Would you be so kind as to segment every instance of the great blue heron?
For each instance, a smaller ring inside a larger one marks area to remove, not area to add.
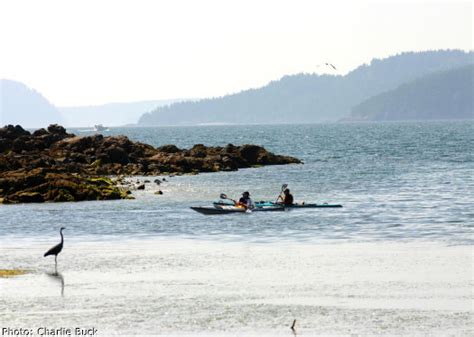
[[[66,228],[65,227],[61,227],[60,230],[61,242],[50,249],[44,254],[44,257],[51,255],[55,255],[55,264],[57,267],[57,255],[62,251],[64,240],[62,231]]]

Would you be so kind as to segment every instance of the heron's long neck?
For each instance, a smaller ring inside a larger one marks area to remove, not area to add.
[[[62,230],[60,230],[61,239],[61,243],[63,243],[64,240]]]

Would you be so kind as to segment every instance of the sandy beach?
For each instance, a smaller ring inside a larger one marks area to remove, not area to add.
[[[306,336],[471,336],[473,332],[472,282],[473,270],[472,248],[468,246],[443,246],[432,244],[397,243],[325,244],[292,244],[218,243],[205,241],[153,239],[110,243],[98,242],[72,242],[60,257],[56,275],[53,259],[43,258],[44,244],[24,248],[14,244],[1,245],[0,252],[6,268],[20,268],[30,270],[29,274],[12,278],[0,278],[0,320],[12,328],[68,327],[95,328],[98,335],[249,336],[293,335],[290,328],[293,318],[297,320],[297,333]]]

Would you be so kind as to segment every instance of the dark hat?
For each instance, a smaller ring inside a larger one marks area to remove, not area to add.
[[[249,195],[250,197],[250,193],[247,191],[246,191],[241,194],[243,195]]]

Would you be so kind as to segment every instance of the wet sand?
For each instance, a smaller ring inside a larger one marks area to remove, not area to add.
[[[297,318],[297,333],[306,336],[473,336],[473,255],[471,246],[446,246],[441,244],[407,243],[342,243],[338,244],[264,243],[221,243],[192,240],[150,239],[146,240],[103,242],[68,241],[59,257],[57,274],[54,269],[54,257],[41,257],[51,244],[44,242],[2,242],[0,249],[1,269],[30,269],[30,274],[9,278],[0,278],[0,322],[7,327],[36,329],[40,327],[57,328],[97,328],[100,335],[263,336],[292,336],[291,323]]]

